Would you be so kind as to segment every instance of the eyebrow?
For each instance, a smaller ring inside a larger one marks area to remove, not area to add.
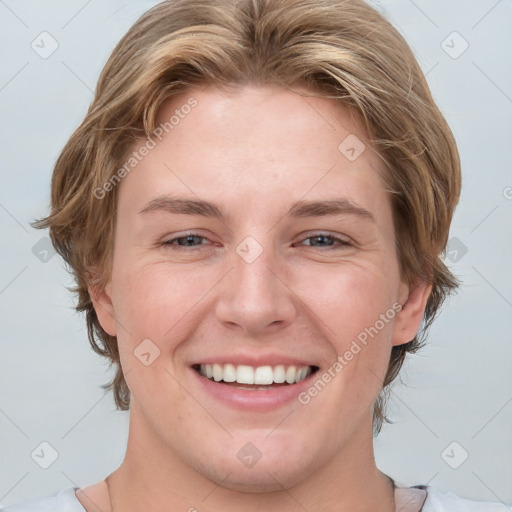
[[[144,213],[154,211],[164,211],[169,213],[180,214],[197,215],[217,218],[225,221],[231,217],[219,206],[213,203],[207,201],[182,198],[167,196],[161,196],[148,202],[144,208],[138,213]]]
[[[340,215],[354,215],[369,220],[374,223],[376,222],[374,215],[369,211],[363,208],[347,198],[339,198],[330,200],[314,201],[309,201],[301,200],[293,204],[286,215],[297,218],[308,217],[316,217]],[[190,199],[168,196],[161,196],[148,202],[146,205],[139,213],[145,213],[153,211],[163,211],[176,214],[201,215],[200,216],[217,218],[225,222],[232,218],[223,208],[209,201]]]
[[[354,215],[371,221],[376,224],[375,216],[369,211],[361,207],[351,200],[344,198],[320,201],[299,201],[292,206],[287,215],[294,217],[317,217],[333,215]]]

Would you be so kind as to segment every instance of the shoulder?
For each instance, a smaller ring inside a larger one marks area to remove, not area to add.
[[[512,506],[499,503],[486,502],[469,500],[458,496],[450,492],[444,492],[429,486],[425,488],[427,492],[427,497],[423,507],[422,512],[512,512]]]
[[[84,508],[80,503],[75,494],[76,487],[68,487],[55,495],[28,501],[4,508],[0,508],[0,512],[85,512]]]

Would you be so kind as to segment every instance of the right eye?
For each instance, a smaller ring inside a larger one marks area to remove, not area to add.
[[[164,241],[161,245],[164,246],[168,246],[174,249],[181,250],[187,248],[196,248],[201,245],[206,245],[201,243],[201,240],[208,240],[202,236],[195,233],[187,233],[187,234]]]

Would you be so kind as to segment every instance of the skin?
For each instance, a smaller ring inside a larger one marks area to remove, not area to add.
[[[307,91],[245,85],[228,91],[210,87],[193,87],[161,106],[158,122],[164,122],[193,95],[198,104],[120,183],[111,278],[104,290],[90,289],[102,328],[118,338],[122,366],[131,394],[130,431],[125,460],[109,479],[114,511],[156,510],[243,511],[395,511],[392,481],[376,467],[373,451],[372,420],[373,404],[382,386],[392,346],[411,341],[419,327],[431,287],[421,282],[409,287],[400,277],[390,199],[382,181],[383,163],[369,145],[358,158],[351,162],[337,148],[350,133],[365,141],[366,135],[358,118],[345,107]],[[211,398],[200,385],[190,365],[225,354],[241,353],[297,356],[319,366],[319,377],[351,346],[352,341],[398,302],[402,309],[306,406],[295,400],[271,411],[240,410]],[[154,209],[140,213],[149,202],[164,194],[214,202],[230,216],[226,220]],[[293,202],[345,198],[371,213],[374,219],[352,213],[294,218],[287,214]],[[76,493],[87,511],[110,510],[108,490],[104,481]],[[132,353],[145,338],[160,349],[160,355],[147,367]],[[258,258],[248,264],[235,249],[249,235],[263,248]],[[236,455],[250,441],[263,455],[253,467],[246,467]],[[189,247],[161,244],[189,232],[202,236]]]

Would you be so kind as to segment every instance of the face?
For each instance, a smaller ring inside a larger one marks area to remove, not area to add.
[[[350,461],[354,448],[371,443],[372,407],[382,385],[392,345],[410,341],[416,333],[427,296],[423,287],[410,288],[400,279],[390,199],[382,181],[382,162],[369,145],[357,117],[332,100],[308,96],[280,88],[247,86],[228,92],[211,87],[192,88],[161,107],[158,123],[173,122],[155,146],[144,152],[145,141],[133,149],[145,155],[120,183],[111,279],[103,292],[95,296],[95,306],[104,329],[118,338],[122,366],[131,394],[131,427],[162,461],[176,461],[187,470],[232,489],[263,491],[292,486],[327,468]]]

